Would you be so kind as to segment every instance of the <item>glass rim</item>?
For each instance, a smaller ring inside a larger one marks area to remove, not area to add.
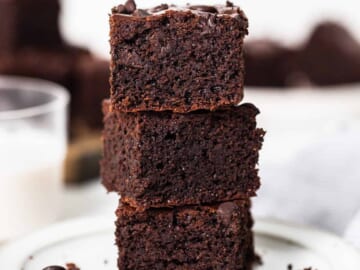
[[[13,120],[32,117],[41,115],[55,111],[59,109],[64,108],[69,104],[70,100],[70,96],[66,88],[58,84],[45,80],[34,78],[25,77],[17,76],[6,76],[0,75],[0,91],[8,89],[12,89],[37,92],[42,93],[54,97],[53,99],[49,101],[39,105],[21,109],[17,109],[5,111],[0,111],[0,120]]]

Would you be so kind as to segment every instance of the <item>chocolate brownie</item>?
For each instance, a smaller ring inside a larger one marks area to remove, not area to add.
[[[74,105],[73,108],[75,117],[77,121],[84,123],[91,128],[98,129],[102,128],[102,120],[101,103],[103,99],[109,97],[109,61],[93,57],[83,57],[78,62],[76,66],[75,77],[75,85],[76,91],[74,91],[72,97]]]
[[[262,39],[264,40],[256,40],[248,42],[245,42],[244,50],[246,71],[245,81],[245,85],[254,86],[276,87],[295,86],[302,85],[309,80],[301,80],[300,71],[295,60],[298,52],[297,48],[290,48],[271,40]]]
[[[66,87],[72,95],[71,106],[71,116],[73,117],[76,111],[74,95],[77,90],[75,82],[75,71],[77,63],[83,58],[90,59],[89,53],[87,50],[76,47],[69,46],[65,46],[56,50],[44,49],[43,50],[30,48],[19,50],[11,54],[6,54],[0,55],[0,74],[21,76],[37,78],[55,82]]]
[[[5,52],[15,51],[24,47],[51,48],[60,47],[63,43],[59,28],[59,22],[60,4],[58,0],[2,0],[0,3],[0,51]]]
[[[30,48],[19,50],[11,54],[4,54],[0,55],[0,61],[2,64],[0,68],[0,74],[22,76],[38,78],[55,82],[60,84],[68,88],[73,88],[73,73],[75,66],[80,57],[88,56],[88,51],[75,47],[67,46],[57,50],[47,49],[36,49]]]
[[[298,57],[298,61],[302,70],[306,73],[312,82],[317,85],[332,85],[359,82],[360,80],[360,45],[359,43],[350,32],[341,25],[333,22],[323,22],[316,27]]]
[[[115,109],[127,112],[153,110],[157,111],[170,110],[176,112],[186,112],[201,109],[213,110],[222,105],[236,105],[242,100],[243,94],[244,67],[243,56],[243,39],[247,33],[248,21],[242,10],[229,2],[223,6],[187,6],[183,8],[173,6],[163,5],[147,10],[137,9],[135,3],[129,0],[126,4],[113,8],[110,18],[111,69],[111,98]]]
[[[144,211],[139,211],[126,205],[120,205],[117,211],[116,234],[119,253],[118,265],[121,270],[162,269],[202,270],[207,269],[250,270],[256,259],[253,243],[252,224],[252,218],[249,211],[250,205],[249,199],[208,206],[191,206],[169,209],[151,209]]]
[[[258,153],[263,141],[264,131],[256,128],[256,115],[260,112],[253,104],[244,104],[238,107],[229,107],[215,111],[198,111],[186,114],[173,113],[168,111],[162,112],[148,112],[122,113],[112,109],[107,100],[103,105],[105,116],[104,120],[103,143],[102,177],[103,183],[109,191],[116,191],[120,193],[123,201],[137,207],[143,208],[216,202],[237,199],[247,196],[254,196],[260,184],[257,171]]]

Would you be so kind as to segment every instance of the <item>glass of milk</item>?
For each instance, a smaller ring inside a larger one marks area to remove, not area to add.
[[[67,91],[60,86],[46,81],[16,77],[0,76],[0,242],[25,234],[56,220],[60,210],[62,190],[63,166],[67,145],[67,110],[69,99]]]

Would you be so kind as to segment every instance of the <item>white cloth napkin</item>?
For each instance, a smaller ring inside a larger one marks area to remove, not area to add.
[[[360,249],[360,211],[359,211],[346,230],[344,236],[346,240],[354,245]]]
[[[320,138],[307,146],[296,154],[286,163],[271,163],[269,158],[260,166],[263,185],[258,197],[254,202],[254,210],[256,215],[273,217],[311,225],[343,235],[347,227],[351,224],[346,233],[347,238],[360,245],[360,212],[356,217],[356,212],[360,210],[360,129],[356,127],[349,127],[339,130],[332,135]],[[268,156],[272,154],[276,159],[276,153],[263,153]]]

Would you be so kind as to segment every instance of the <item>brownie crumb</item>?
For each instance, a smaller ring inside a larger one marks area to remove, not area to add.
[[[68,263],[66,264],[67,270],[80,270],[80,268],[79,268],[73,263]]]
[[[58,265],[49,266],[42,269],[44,270],[80,270],[80,268],[75,265],[77,264],[71,263],[67,263],[65,268],[62,266],[56,266]]]
[[[292,264],[290,264],[287,266],[287,270],[293,270],[293,268]]]

